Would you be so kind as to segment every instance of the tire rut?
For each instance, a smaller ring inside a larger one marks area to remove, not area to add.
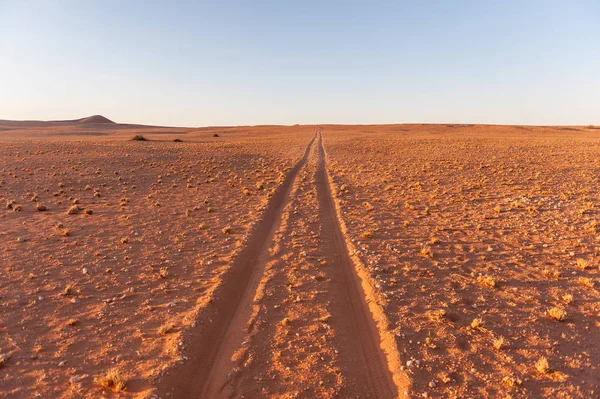
[[[395,382],[388,355],[384,350],[383,334],[378,327],[368,303],[373,298],[368,298],[363,288],[361,278],[357,273],[353,261],[350,257],[342,229],[337,215],[334,201],[326,170],[326,159],[321,132],[318,132],[317,145],[319,157],[316,179],[320,218],[322,224],[321,243],[322,250],[329,255],[328,264],[333,273],[330,295],[333,317],[331,324],[335,331],[340,350],[340,364],[348,384],[344,396],[358,398],[399,398],[399,388]]]

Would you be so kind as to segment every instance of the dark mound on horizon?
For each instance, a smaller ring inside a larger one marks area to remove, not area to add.
[[[85,124],[114,124],[116,123],[112,121],[105,117],[101,115],[94,115],[92,116],[75,120],[75,122],[77,122]]]

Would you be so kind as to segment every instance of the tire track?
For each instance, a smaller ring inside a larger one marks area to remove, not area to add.
[[[242,341],[246,323],[251,314],[253,298],[262,276],[269,253],[271,241],[281,222],[282,212],[289,199],[290,192],[298,173],[306,163],[312,147],[322,128],[319,129],[308,145],[303,156],[290,171],[279,189],[272,198],[262,218],[223,279],[211,302],[198,318],[201,324],[194,333],[188,352],[189,359],[186,364],[171,369],[169,374],[164,376],[158,385],[158,393],[162,395],[169,393],[171,398],[215,398],[227,396],[226,388],[231,377],[229,364],[231,357]]]
[[[407,386],[405,379],[400,373],[399,357],[395,345],[377,323],[374,319],[380,319],[381,314],[373,306],[377,307],[375,300],[371,295],[365,276],[358,273],[350,256],[336,209],[326,169],[326,160],[321,131],[319,131],[317,141],[319,157],[316,179],[319,208],[322,230],[321,246],[324,252],[329,254],[328,264],[332,274],[331,296],[333,317],[332,326],[335,330],[340,350],[340,360],[342,369],[348,382],[346,397],[367,398],[398,398],[405,390]]]

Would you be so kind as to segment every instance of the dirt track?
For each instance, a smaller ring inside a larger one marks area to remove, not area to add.
[[[172,370],[161,380],[159,393],[171,392],[174,398],[201,397],[243,397],[247,388],[239,389],[239,381],[246,378],[244,368],[235,366],[236,351],[251,341],[247,335],[257,318],[269,317],[269,309],[262,315],[253,314],[253,304],[267,268],[267,264],[276,264],[284,270],[293,267],[293,263],[278,259],[277,251],[268,251],[275,244],[274,239],[284,219],[291,219],[286,213],[295,212],[287,205],[308,188],[316,191],[318,223],[314,232],[318,241],[319,262],[327,271],[319,278],[327,282],[320,288],[324,297],[319,300],[329,305],[327,321],[334,333],[329,344],[335,348],[336,360],[342,382],[336,389],[346,397],[365,398],[396,398],[399,393],[382,347],[380,335],[352,261],[347,251],[345,240],[338,221],[326,170],[326,157],[321,133],[321,127],[308,145],[305,154],[290,172],[269,205],[267,210],[220,287],[204,319],[211,320],[199,328],[190,347],[190,361]],[[292,190],[301,170],[309,175],[311,187],[305,187],[301,190]],[[250,372],[260,376],[269,366],[269,359],[262,359],[262,365]],[[279,235],[277,245],[283,245],[291,238]],[[317,392],[303,392],[302,396],[310,397]],[[256,336],[264,332],[259,328],[251,335]],[[271,356],[270,352],[262,352],[259,356]],[[397,353],[389,354],[397,360]],[[271,323],[260,323],[267,328]]]

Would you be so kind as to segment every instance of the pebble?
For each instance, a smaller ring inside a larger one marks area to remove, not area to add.
[[[87,275],[89,272],[87,268],[83,268],[82,271],[83,274]]]
[[[27,240],[23,237],[18,237],[17,241],[21,243],[26,241]]]
[[[66,365],[67,362],[66,361],[62,361],[58,363],[58,367],[62,367]]]
[[[85,379],[89,377],[89,375],[87,374],[79,376],[74,376],[70,378],[70,382],[72,383],[76,383],[80,382]]]
[[[428,384],[430,388],[435,388],[436,386],[436,385],[435,381],[432,381]]]

